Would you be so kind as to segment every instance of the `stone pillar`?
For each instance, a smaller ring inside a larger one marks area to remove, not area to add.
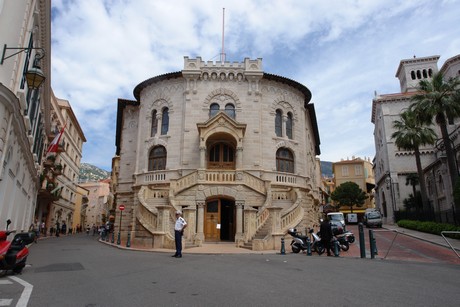
[[[244,244],[243,227],[243,211],[244,201],[240,200],[235,201],[236,211],[236,228],[235,241],[237,244],[237,246],[241,246]]]
[[[242,169],[243,167],[243,148],[242,146],[238,146],[236,150],[236,169]]]
[[[282,209],[281,207],[268,207],[270,208],[266,208],[269,210],[272,222],[272,227],[271,232],[273,243],[272,248],[276,250],[280,250],[281,246],[281,239],[284,235],[285,234],[281,232],[281,217],[280,213]]]
[[[206,146],[201,146],[199,147],[200,153],[200,169],[205,169],[206,167]]]
[[[246,242],[252,239],[252,236],[254,236],[256,229],[257,209],[253,208],[250,206],[245,206],[244,212],[245,216],[245,223],[244,232],[245,238],[244,238]]]
[[[195,239],[195,243],[199,246],[201,246],[204,240],[204,211],[205,201],[198,201],[196,202],[197,212],[197,223]]]
[[[285,137],[286,137],[286,127],[287,119],[288,119],[286,114],[283,114],[282,117],[282,136]]]
[[[184,232],[184,238],[188,240],[189,239],[194,238],[195,234],[196,224],[196,209],[193,205],[193,207],[184,208],[183,211],[183,216],[187,223],[187,226]]]
[[[162,117],[161,110],[157,110],[156,116],[157,122],[157,129],[156,134],[157,136],[161,134],[161,121]]]

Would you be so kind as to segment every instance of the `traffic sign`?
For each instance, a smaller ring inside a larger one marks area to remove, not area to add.
[[[122,211],[126,208],[125,207],[123,204],[119,206],[119,210]]]

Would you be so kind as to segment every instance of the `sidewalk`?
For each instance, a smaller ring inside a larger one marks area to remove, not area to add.
[[[280,250],[275,250],[253,251],[248,249],[236,247],[235,243],[220,242],[218,243],[204,243],[202,246],[183,249],[183,254],[275,254],[280,253]],[[392,230],[404,235],[410,236],[427,242],[451,249],[451,248],[444,238],[440,236],[408,229],[399,227],[396,225],[383,225],[383,229]],[[99,240],[100,242],[122,249],[153,252],[174,253],[175,249],[156,249],[137,246],[126,247],[126,242],[122,242],[122,244],[118,245],[117,244]],[[460,252],[460,240],[450,238],[446,238],[452,247],[456,249],[457,253]],[[290,252],[288,243],[285,247],[286,253]]]
[[[442,236],[440,236],[428,233],[421,232],[414,230],[409,229],[400,227],[397,225],[383,225],[384,229],[397,231],[399,233],[413,237],[418,239],[445,247],[450,249],[449,243],[453,248],[460,252],[460,240],[456,239],[446,238],[449,244],[446,241]]]

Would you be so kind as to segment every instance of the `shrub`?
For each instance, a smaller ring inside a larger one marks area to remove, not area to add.
[[[397,226],[405,228],[433,234],[440,235],[442,231],[460,231],[460,227],[451,224],[431,222],[426,222],[411,220],[401,220],[397,222]],[[445,236],[453,238],[460,239],[460,234],[445,234]]]

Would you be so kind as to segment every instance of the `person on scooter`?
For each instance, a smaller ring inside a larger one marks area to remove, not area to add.
[[[327,256],[332,256],[331,251],[331,242],[333,235],[331,225],[329,221],[321,219],[320,230],[321,241],[323,242],[324,246],[327,251]]]

